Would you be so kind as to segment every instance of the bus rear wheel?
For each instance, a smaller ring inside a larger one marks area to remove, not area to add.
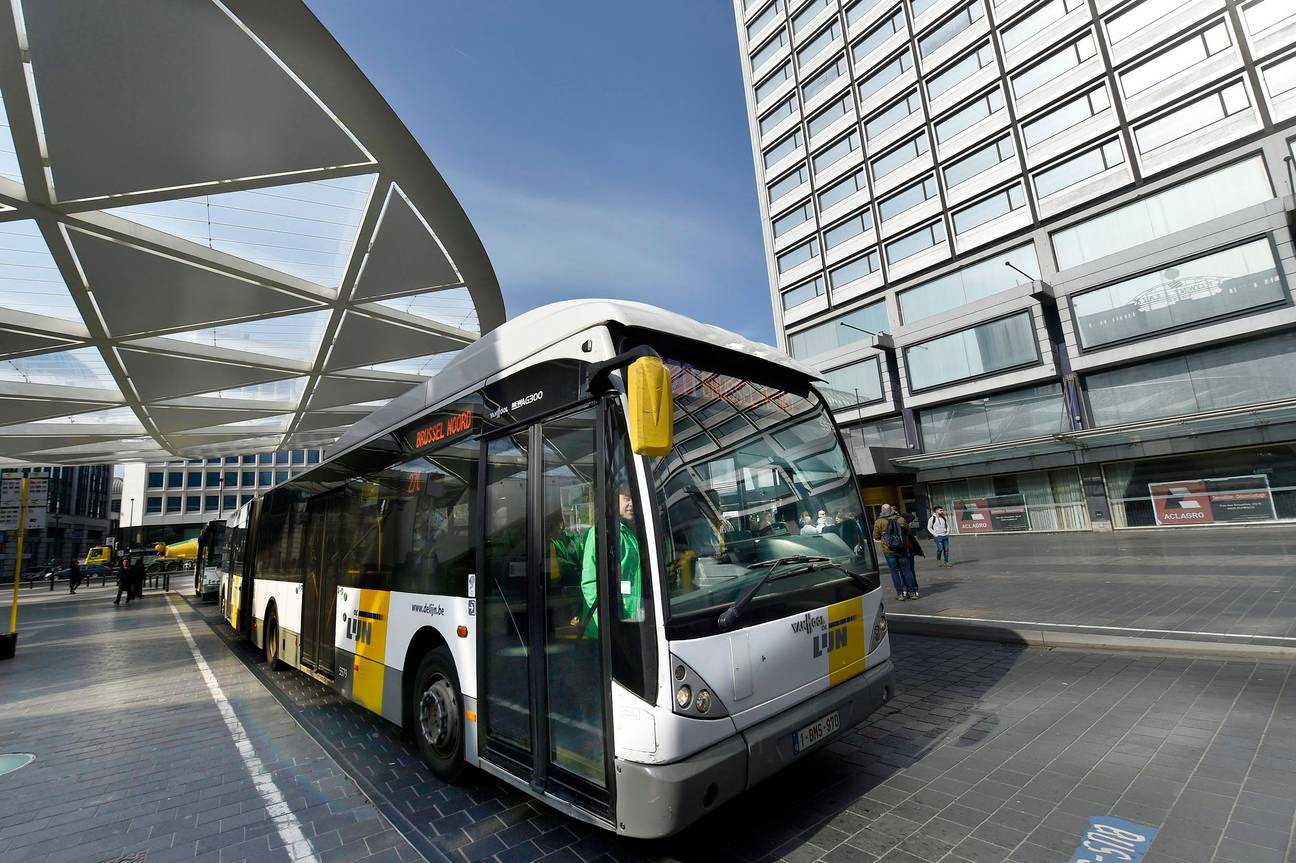
[[[271,614],[266,623],[264,648],[267,668],[272,671],[277,670],[281,667],[277,619],[275,615]]]
[[[422,757],[436,777],[447,782],[454,782],[461,776],[464,766],[464,721],[462,699],[452,657],[447,647],[439,647],[424,655],[415,678],[414,695],[414,734]]]

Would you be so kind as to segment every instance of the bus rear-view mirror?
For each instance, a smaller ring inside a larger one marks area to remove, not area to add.
[[[670,374],[659,357],[647,356],[636,360],[627,368],[627,384],[630,440],[633,452],[640,455],[661,456],[668,455],[673,447],[673,400]]]

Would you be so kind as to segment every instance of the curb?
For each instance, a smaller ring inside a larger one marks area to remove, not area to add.
[[[934,616],[888,613],[887,617],[890,631],[905,634],[988,641],[1042,648],[1071,648],[1179,654],[1257,660],[1296,661],[1296,648],[1272,645],[1133,636],[1098,635],[1030,626],[1018,626],[1006,622],[974,623],[947,620]]]

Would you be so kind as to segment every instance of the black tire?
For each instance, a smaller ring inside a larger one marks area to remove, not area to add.
[[[425,654],[419,665],[415,680],[412,709],[413,733],[421,755],[435,776],[445,782],[455,783],[464,773],[464,716],[463,701],[452,657],[448,648],[441,646]]]
[[[277,670],[283,666],[280,658],[278,624],[277,626],[277,617],[272,611],[267,617],[264,639],[264,649],[267,668],[272,671]]]

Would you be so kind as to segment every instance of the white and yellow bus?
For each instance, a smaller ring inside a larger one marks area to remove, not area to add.
[[[554,304],[520,316],[467,347],[435,378],[393,401],[351,429],[318,466],[244,507],[227,523],[222,599],[227,620],[264,650],[268,663],[298,667],[410,732],[435,775],[452,782],[470,764],[597,826],[636,837],[667,836],[842,734],[892,697],[893,671],[877,569],[848,455],[811,369],[768,347],[639,303],[584,301]]]

